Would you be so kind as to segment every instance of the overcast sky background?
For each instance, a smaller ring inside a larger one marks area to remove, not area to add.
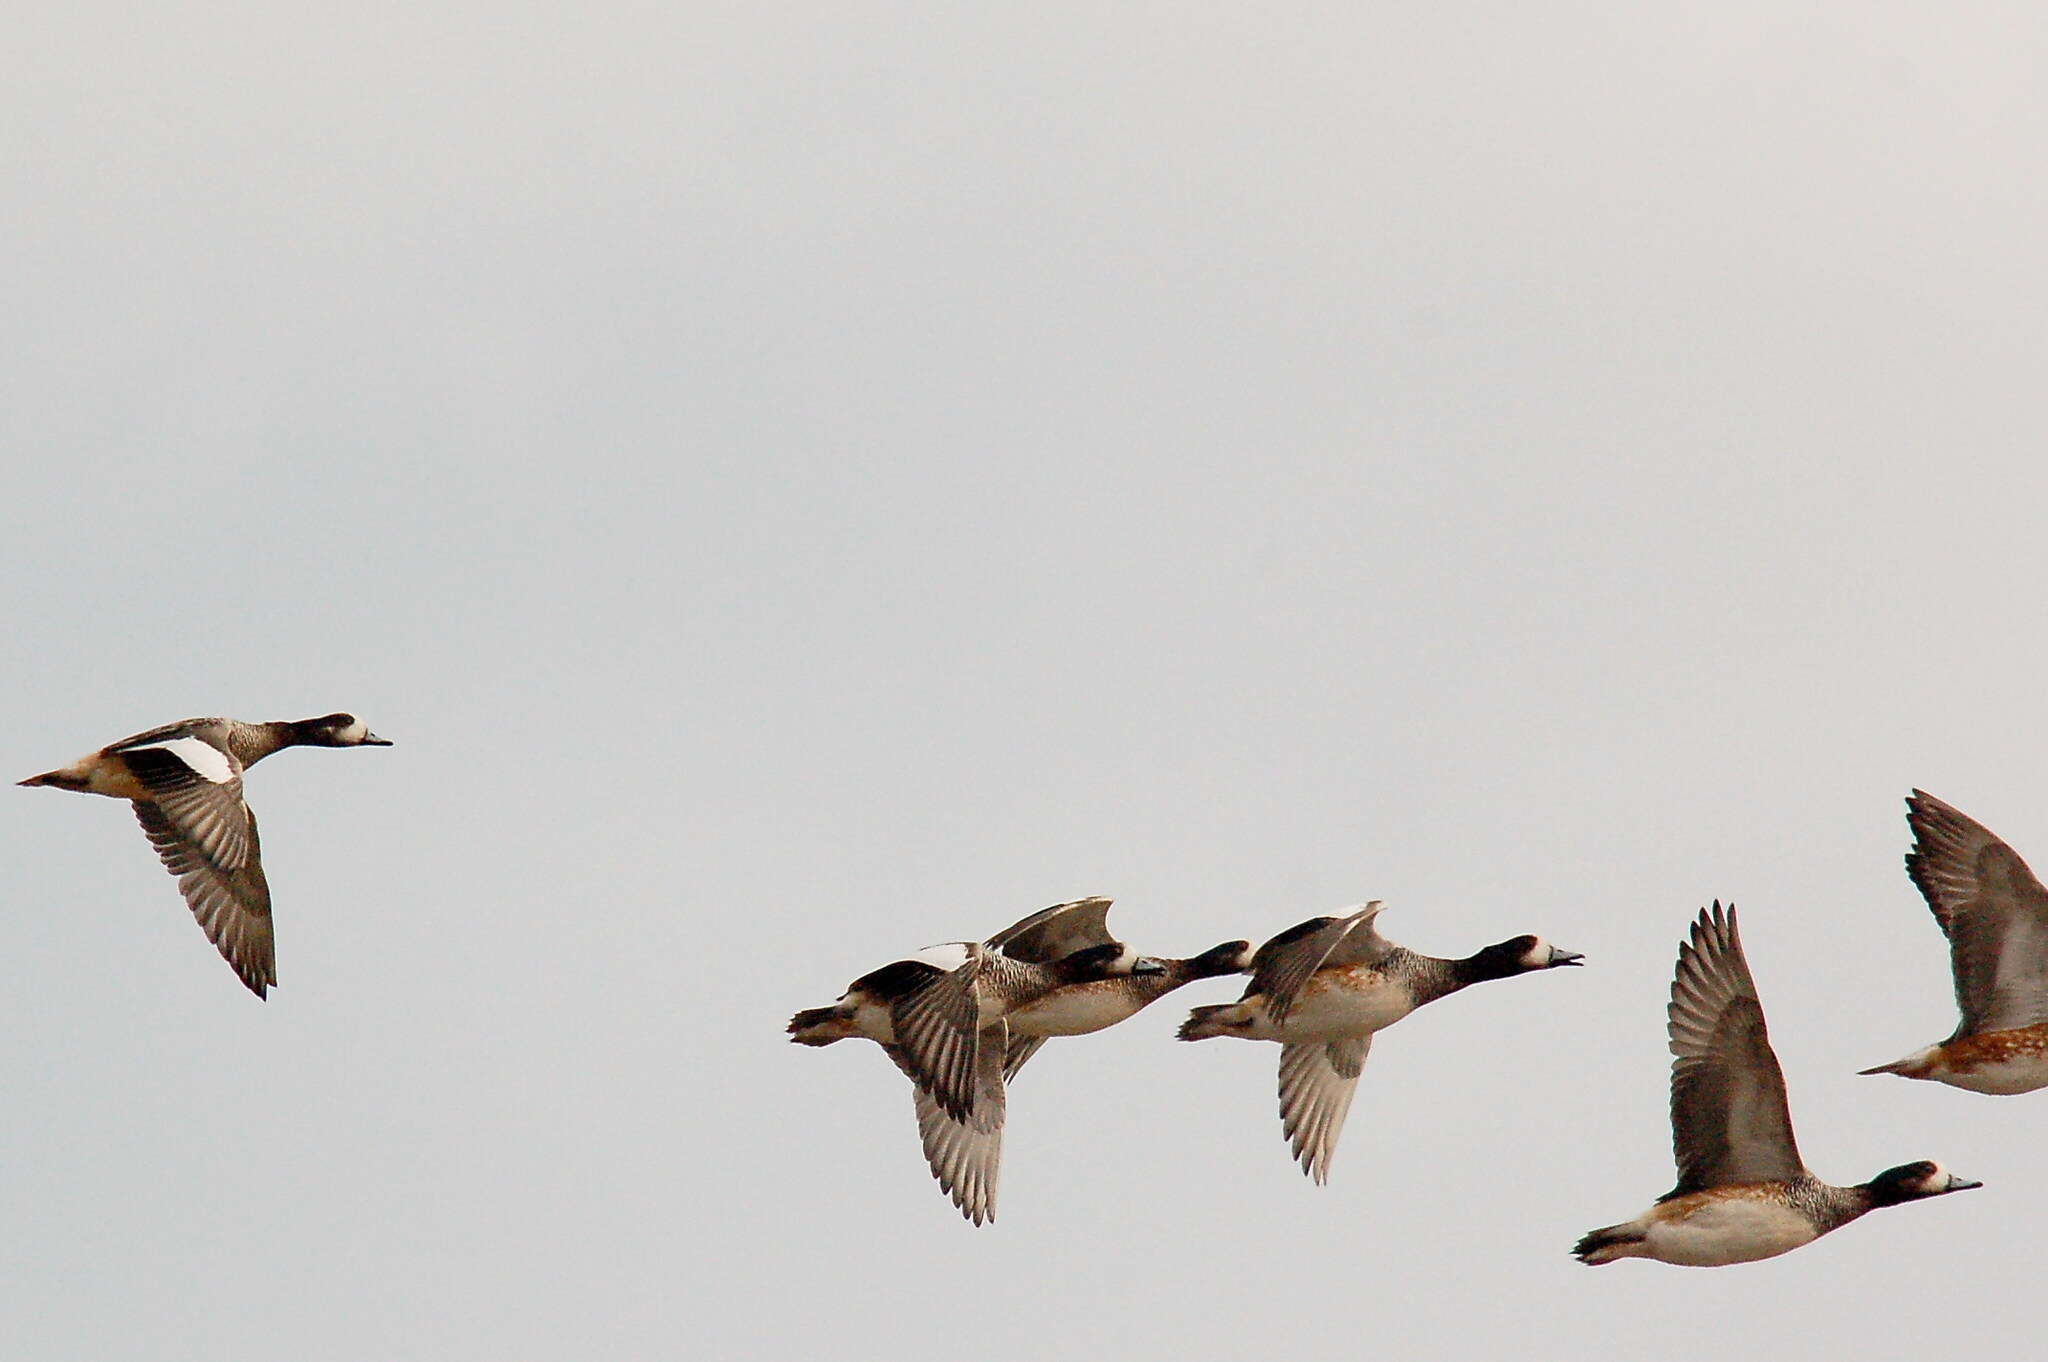
[[[37,6],[13,16],[0,99],[8,253],[0,517],[10,780],[184,715],[363,714],[392,749],[282,754],[251,780],[276,901],[281,988],[258,1004],[205,943],[125,808],[9,787],[0,832],[11,980],[0,992],[0,1331],[25,1359],[1014,1358],[1963,1356],[2036,1335],[2048,1103],[1856,1076],[1953,1026],[1944,944],[1901,868],[1906,790],[1924,785],[2048,864],[2042,773],[2048,18],[2036,5],[1117,6],[1032,4]],[[792,1048],[782,1024],[887,959],[1094,892],[1141,949],[1178,955],[1382,897],[1388,936],[1445,955],[1532,930],[1588,955],[1588,968],[1475,988],[1380,1037],[1325,1189],[1290,1165],[1273,1108],[1274,1045],[1171,1043],[1185,1007],[1235,996],[1233,980],[1194,986],[1114,1032],[1053,1045],[1015,1085],[998,1225],[968,1228],[926,1175],[903,1082],[872,1047]],[[1570,1261],[1579,1233],[1632,1215],[1671,1184],[1663,1009],[1677,939],[1711,897],[1737,900],[1808,1162],[1836,1182],[1936,1155],[1988,1189],[1882,1214],[1784,1259],[1712,1272]]]

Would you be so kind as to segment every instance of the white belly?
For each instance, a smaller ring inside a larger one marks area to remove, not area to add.
[[[1375,1032],[1398,1021],[1414,1009],[1413,993],[1377,974],[1361,971],[1332,972],[1312,977],[1288,1015],[1284,1029],[1285,1037],[1289,1042],[1342,1039]]]
[[[1719,1266],[1774,1257],[1818,1238],[1814,1224],[1804,1216],[1778,1203],[1756,1200],[1732,1199],[1710,1202],[1687,1215],[1653,1223],[1646,1238],[1647,1255],[1670,1264],[1690,1266]]]
[[[1070,1036],[1089,1034],[1127,1019],[1140,1009],[1141,1000],[1132,996],[1121,980],[1112,980],[1097,984],[1086,984],[1067,987],[1007,1014],[1012,1034],[1039,1037]]]
[[[1973,1092],[1995,1095],[2014,1095],[2033,1091],[2048,1085],[2048,1053],[2022,1053],[1999,1063],[1982,1065],[1969,1072],[1945,1072],[1934,1075],[1940,1082]]]

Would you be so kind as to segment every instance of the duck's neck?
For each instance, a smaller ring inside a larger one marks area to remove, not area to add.
[[[1407,980],[1417,1007],[1459,991],[1479,978],[1467,969],[1470,960],[1438,958],[1397,946],[1379,968],[1386,972],[1399,975]]]
[[[1881,1202],[1869,1184],[1844,1187],[1836,1186],[1813,1179],[1797,1187],[1793,1195],[1808,1202],[1810,1211],[1823,1234],[1852,1221],[1883,1204],[1896,1204]]]
[[[1240,941],[1221,944],[1197,956],[1166,961],[1168,977],[1174,981],[1173,988],[1200,979],[1243,973],[1249,952],[1249,943]]]
[[[1127,987],[1150,1003],[1189,983],[1221,972],[1207,966],[1200,956],[1182,959],[1165,959],[1161,961],[1164,968],[1160,973],[1124,976],[1124,982]]]
[[[1459,991],[1475,983],[1507,977],[1520,971],[1491,950],[1483,950],[1466,957],[1448,959],[1425,955],[1397,947],[1394,955],[1408,957],[1400,966],[1411,980],[1418,1006]]]
[[[253,724],[234,721],[227,736],[228,744],[237,761],[246,769],[265,757],[298,742],[297,722],[293,721],[273,721]]]

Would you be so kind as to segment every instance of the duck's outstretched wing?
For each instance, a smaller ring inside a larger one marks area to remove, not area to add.
[[[972,1105],[965,1120],[949,1116],[923,1086],[914,1088],[914,1098],[922,1148],[932,1174],[964,1216],[976,1225],[994,1221],[999,1183],[1002,1133],[1006,1112],[1003,1069],[1005,1025],[998,1020],[980,1044]]]
[[[1279,1094],[1282,1123],[1294,1156],[1306,1174],[1320,1184],[1327,1181],[1331,1159],[1369,1050],[1370,1034],[1338,1041],[1283,1045],[1279,1069]]]
[[[1113,902],[1109,898],[1093,897],[1047,907],[1030,915],[990,938],[987,945],[1014,959],[1030,963],[1052,963],[1087,948],[1112,942],[1106,926],[1106,914]]]
[[[981,1038],[979,1007],[975,987],[982,961],[972,953],[966,963],[951,971],[938,973],[891,1004],[894,1033],[908,1071],[921,1089],[929,1092],[944,1113],[956,1120],[967,1121],[973,1108]]]
[[[1906,868],[1950,942],[1955,993],[1961,1018],[1955,1037],[2048,1023],[2048,891],[2005,841],[1943,801],[1916,788],[1907,802],[1915,847],[1906,857]]]
[[[1718,1185],[1798,1178],[1806,1172],[1796,1146],[1782,1071],[1771,1048],[1760,1001],[1742,950],[1734,908],[1715,903],[1692,924],[1689,940],[1681,945],[1668,1008],[1669,1045],[1673,1053],[1671,1112],[1678,1183],[1664,1200]]]
[[[252,991],[262,998],[276,979],[270,892],[260,863],[260,841],[255,817],[243,799],[241,778],[226,755],[193,737],[174,737],[119,749],[118,757],[153,797],[133,802],[137,818],[162,862],[176,878],[187,905],[218,950]]]

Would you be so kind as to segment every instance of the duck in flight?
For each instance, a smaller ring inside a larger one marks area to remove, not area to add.
[[[18,782],[130,800],[142,827],[208,937],[249,989],[262,999],[277,981],[270,893],[262,868],[256,819],[243,798],[243,772],[268,755],[292,746],[346,747],[391,745],[351,714],[337,713],[307,720],[249,723],[218,717],[189,719],[121,739],[68,765]]]
[[[1982,1186],[1925,1159],[1889,1169],[1865,1183],[1846,1187],[1824,1183],[1806,1168],[1796,1147],[1782,1072],[1769,1043],[1763,1011],[1740,942],[1734,907],[1702,910],[1680,952],[1667,1010],[1672,1054],[1671,1114],[1678,1185],[1632,1221],[1590,1231],[1572,1249],[1580,1261],[1594,1267],[1634,1256],[1684,1266],[1718,1266],[1764,1259],[1791,1251],[1876,1209]]]
[[[1860,1071],[1934,1081],[1975,1092],[1998,1095],[2020,1094],[2048,1086],[2048,892],[2016,853],[1988,829],[1941,800],[1915,788],[1908,800],[1908,819],[1915,840],[1905,866],[1949,941],[1959,1024],[1948,1038],[1892,1063]]]
[[[1260,946],[1251,963],[1252,978],[1238,1003],[1194,1008],[1177,1037],[1190,1041],[1226,1036],[1280,1042],[1279,1095],[1283,1130],[1304,1172],[1320,1184],[1327,1180],[1330,1163],[1374,1035],[1423,1006],[1479,982],[1583,963],[1581,954],[1561,950],[1533,935],[1518,936],[1457,960],[1427,956],[1385,940],[1373,925],[1384,905],[1375,900],[1347,917],[1317,917],[1290,928]]]
[[[959,942],[886,966],[856,981],[834,1005],[798,1012],[787,1027],[795,1043],[818,1046],[849,1038],[874,1039],[912,1081],[921,1141],[931,1172],[966,1217],[976,1225],[994,1220],[1007,1083],[1050,1037],[1089,1034],[1130,1017],[1156,999],[1193,980],[1243,969],[1250,943],[1230,942],[1186,960],[1134,956],[1106,930],[1107,898],[1087,898],[1042,909],[990,938],[980,948],[1001,957],[1000,964],[1051,972],[1051,985],[1008,1001],[1001,1016],[978,1028],[973,1040],[973,1081],[964,1113],[947,1107],[927,1072],[898,1039],[897,1015],[909,1009],[920,990],[945,982],[944,962],[958,958]]]

